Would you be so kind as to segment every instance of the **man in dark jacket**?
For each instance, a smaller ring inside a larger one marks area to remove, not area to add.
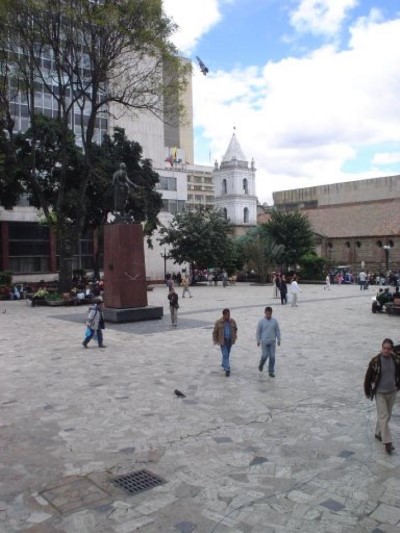
[[[213,342],[220,345],[222,356],[222,366],[225,372],[226,377],[230,377],[230,363],[229,358],[232,345],[236,342],[237,336],[237,326],[235,320],[230,317],[230,310],[225,308],[222,312],[222,317],[215,322],[213,333]]]
[[[369,364],[364,381],[364,389],[366,396],[372,400],[375,396],[377,411],[377,420],[375,433],[375,437],[384,444],[386,452],[390,454],[394,450],[389,424],[396,397],[397,391],[400,387],[400,358],[398,354],[394,352],[394,342],[390,339],[385,339],[382,344],[381,353],[371,359]]]

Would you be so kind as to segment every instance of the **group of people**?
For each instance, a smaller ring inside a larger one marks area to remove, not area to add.
[[[268,372],[270,377],[275,377],[275,359],[276,345],[280,346],[281,340],[281,335],[278,321],[272,317],[272,308],[268,305],[264,311],[264,317],[258,321],[256,332],[256,338],[257,346],[261,348],[261,357],[258,368],[261,373],[268,359]],[[229,377],[231,372],[230,363],[230,357],[231,349],[237,339],[237,333],[238,329],[236,321],[230,315],[230,310],[226,307],[222,312],[222,317],[217,320],[214,325],[212,336],[214,344],[220,346],[222,357],[221,365],[225,373],[226,377]]]
[[[395,288],[395,291],[391,292],[390,288],[386,287],[385,289],[379,289],[377,294],[375,298],[372,303],[372,313],[382,312],[389,303],[389,307],[395,300],[400,300],[400,288],[398,287]]]
[[[288,283],[285,274],[279,273],[275,273],[273,276],[273,281],[275,296],[276,298],[280,297],[282,306],[288,304]],[[291,294],[291,307],[298,307],[298,296],[301,292],[300,288],[297,281],[297,277],[294,275],[289,285]]]

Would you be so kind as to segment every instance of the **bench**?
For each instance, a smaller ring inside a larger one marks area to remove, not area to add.
[[[386,304],[387,313],[390,315],[400,315],[400,300],[399,298],[395,298],[392,304]]]

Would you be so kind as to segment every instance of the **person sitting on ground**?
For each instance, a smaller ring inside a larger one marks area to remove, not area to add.
[[[32,307],[34,307],[36,302],[45,300],[46,298],[49,294],[45,286],[43,285],[41,286],[40,286],[38,290],[33,294],[32,299]]]

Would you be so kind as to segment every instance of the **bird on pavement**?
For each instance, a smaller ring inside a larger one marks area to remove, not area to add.
[[[177,389],[176,390],[175,388],[174,393],[177,397],[184,398],[186,397],[186,395]]]

